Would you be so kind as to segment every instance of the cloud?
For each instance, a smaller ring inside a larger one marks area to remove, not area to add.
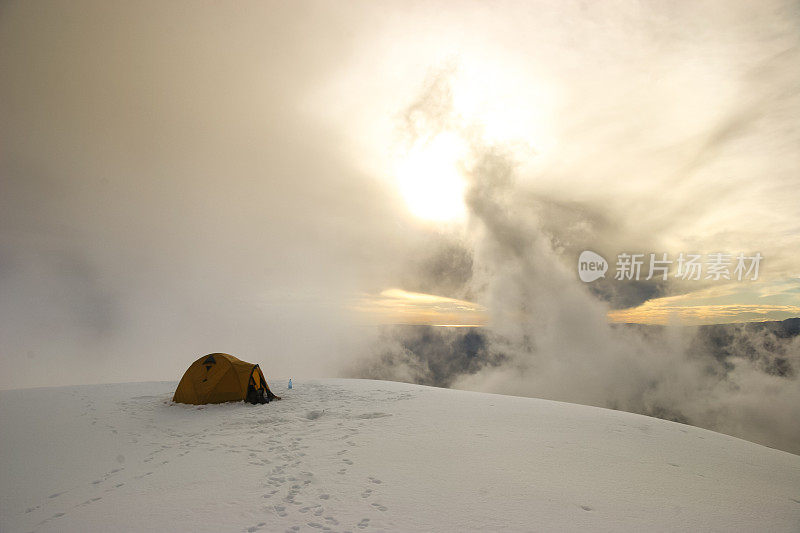
[[[489,349],[486,335],[479,329],[466,327],[462,328],[400,325],[382,326],[379,335],[371,346],[373,353],[369,358],[357,361],[348,372],[366,378],[408,382],[448,388],[465,375],[472,375],[487,367],[495,367],[500,365],[506,360],[504,356]]]
[[[549,224],[547,232],[538,212],[531,210],[526,193],[537,181],[538,175],[526,178],[514,145],[490,143],[459,120],[443,120],[438,111],[448,108],[439,101],[441,94],[435,92],[431,106],[435,113],[432,124],[449,123],[470,141],[472,151],[464,164],[467,187],[465,200],[470,220],[472,251],[471,294],[487,310],[489,318],[481,364],[455,376],[432,378],[427,364],[432,357],[406,333],[399,333],[375,344],[360,371],[373,376],[392,376],[396,379],[443,382],[458,388],[538,397],[603,406],[667,418],[737,435],[795,452],[800,435],[785,422],[798,416],[796,373],[789,371],[771,372],[763,357],[751,357],[751,348],[777,342],[774,332],[739,331],[741,341],[726,345],[731,352],[721,358],[685,329],[647,330],[615,327],[608,322],[609,307],[588,286],[577,281],[573,254],[564,255],[565,246],[559,246],[558,225]],[[682,306],[682,311],[696,317],[708,312],[723,316],[774,311],[769,305]],[[675,312],[679,307],[651,297],[668,292],[665,286],[632,301],[644,301],[643,308],[653,314]],[[796,339],[780,343],[780,365],[797,369],[800,353]],[[612,311],[611,317],[627,317],[636,311]],[[416,114],[426,109],[421,100],[413,101]],[[763,334],[767,340],[757,341],[754,336]],[[782,312],[798,308],[781,307]],[[727,287],[727,295],[736,294]]]
[[[0,388],[95,382],[178,379],[189,363],[203,353],[223,350],[260,363],[272,375],[336,373],[338,350],[353,338],[345,308],[353,295],[392,282],[393,257],[405,254],[417,234],[390,191],[343,155],[330,129],[304,108],[307,97],[355,46],[346,36],[361,22],[336,9],[320,8],[310,20],[299,9],[254,3],[233,10],[221,5],[187,10],[188,4],[110,6],[99,1],[68,5],[6,5],[0,23],[0,110],[4,116],[0,170],[0,348]]]
[[[620,251],[669,252],[760,251],[766,259],[762,277],[772,287],[797,276],[800,241],[798,86],[797,6],[794,2],[656,4],[563,2],[478,4],[384,3],[343,10],[340,5],[259,3],[190,5],[183,2],[120,4],[88,1],[68,4],[5,4],[0,19],[0,111],[4,118],[0,173],[0,387],[177,378],[198,354],[221,350],[261,363],[268,375],[332,375],[353,368],[355,354],[375,355],[374,376],[397,366],[405,377],[460,387],[560,399],[667,416],[788,448],[798,440],[796,377],[768,373],[745,357],[733,367],[692,357],[687,341],[669,328],[659,340],[607,324],[608,312],[710,288],[675,282],[585,286],[576,281],[575,258],[587,248],[609,258]],[[447,131],[459,134],[471,149],[463,162],[468,220],[460,225],[424,223],[403,203],[394,170],[412,142]],[[417,357],[425,342],[382,340],[349,311],[359,301],[379,318],[401,315],[429,324],[444,313],[465,324],[464,313],[484,313],[490,334],[475,351],[436,331],[446,349]],[[692,305],[797,305],[797,292],[781,289],[775,300],[698,302]],[[388,286],[407,291],[380,296]],[[413,293],[439,295],[433,302]]]
[[[377,324],[398,324],[439,326],[444,325],[451,326],[479,326],[486,323],[486,309],[481,305],[462,300],[428,294],[411,292],[396,288],[382,291],[378,296],[365,296],[356,300],[350,308],[359,314],[362,320]]]
[[[611,321],[625,323],[660,324],[678,323],[683,324],[714,324],[764,320],[779,320],[791,317],[800,316],[800,306],[792,305],[743,305],[739,304],[719,305],[668,305],[655,299],[635,308],[609,312],[608,316]]]

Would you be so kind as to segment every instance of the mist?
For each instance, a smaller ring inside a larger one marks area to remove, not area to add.
[[[553,245],[569,241],[556,223],[542,218],[555,212],[542,197],[534,201],[519,176],[520,168],[514,145],[486,143],[480,127],[475,128],[454,113],[446,86],[452,73],[447,69],[435,72],[407,112],[415,126],[408,131],[419,143],[447,129],[459,129],[470,141],[470,152],[463,162],[468,182],[466,197],[471,233],[471,276],[463,290],[491,312],[486,332],[437,331],[402,328],[388,329],[374,347],[373,354],[353,370],[356,375],[505,394],[546,398],[640,413],[716,430],[796,453],[800,451],[800,427],[795,422],[800,416],[800,335],[782,335],[773,328],[739,326],[719,331],[675,325],[653,330],[609,324],[608,308],[617,302],[616,294],[606,296],[577,281],[570,247]]]
[[[798,453],[800,394],[797,341],[742,327],[724,359],[678,325],[647,331],[610,325],[607,313],[675,297],[754,309],[757,317],[800,310],[800,151],[799,11],[796,2],[615,2],[394,3],[244,2],[234,5],[180,2],[119,5],[84,0],[76,3],[4,2],[0,15],[0,388],[176,379],[201,354],[223,351],[260,364],[268,378],[331,376],[370,377],[570,401],[654,415],[721,431]],[[611,258],[618,252],[760,251],[767,258],[760,284],[689,284],[679,281],[581,284],[574,270],[576,255],[587,248]],[[396,162],[445,132],[466,146],[457,168],[463,178],[464,220],[434,222],[417,216],[403,198]],[[417,329],[377,322],[352,305],[390,287],[471,302],[487,310],[487,327],[481,330]]]
[[[220,5],[197,10],[187,4],[122,6],[90,1],[79,5],[6,3],[2,9],[0,39],[3,133],[0,175],[0,304],[1,388],[178,378],[188,364],[202,354],[221,350],[260,362],[275,376],[334,374],[348,322],[344,303],[387,268],[387,258],[406,245],[393,220],[404,215],[388,190],[343,157],[337,147],[337,135],[303,110],[304,100],[316,81],[348,54],[353,44],[339,35],[349,22],[320,24],[327,18],[322,5],[312,20],[286,6],[252,4],[238,13]],[[318,46],[306,49],[310,23]],[[219,26],[227,16],[234,27]]]

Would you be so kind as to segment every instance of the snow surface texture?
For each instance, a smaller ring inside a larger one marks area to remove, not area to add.
[[[240,403],[197,407],[170,403],[176,383],[143,383],[0,391],[0,531],[335,531],[481,530],[594,531],[797,531],[800,527],[800,457],[706,430],[634,414],[558,402],[366,380],[295,381],[293,391],[285,390],[286,382],[270,384],[285,400],[257,406]]]

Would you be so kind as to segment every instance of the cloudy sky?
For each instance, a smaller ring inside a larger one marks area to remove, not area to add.
[[[564,277],[577,307],[590,308],[606,322],[707,323],[800,317],[800,9],[795,2],[235,2],[3,2],[0,12],[0,388],[175,378],[200,354],[223,350],[260,363],[273,375],[335,375],[380,324],[486,325],[501,330],[519,322],[543,319],[530,311],[568,316],[571,308],[544,297],[542,280]],[[762,253],[759,280],[613,280],[617,254]],[[577,257],[591,249],[611,262],[606,278],[586,285],[577,278]],[[549,259],[530,270],[511,259],[533,253]]]

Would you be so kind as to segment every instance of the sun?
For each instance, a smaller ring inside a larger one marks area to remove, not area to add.
[[[394,152],[394,173],[399,191],[411,213],[420,219],[436,222],[456,222],[464,220],[467,216],[464,198],[466,187],[464,168],[473,164],[476,155],[460,133],[487,146],[502,146],[512,151],[520,161],[544,161],[556,145],[553,123],[557,101],[555,90],[545,79],[522,74],[501,62],[462,57],[449,77],[450,129],[416,142],[410,150],[404,150],[398,159]]]
[[[466,153],[464,142],[456,135],[449,133],[441,133],[429,141],[415,145],[397,165],[396,173],[399,189],[409,209],[415,216],[429,221],[444,222],[462,219],[465,215],[464,197],[465,185],[464,177],[459,167]]]

